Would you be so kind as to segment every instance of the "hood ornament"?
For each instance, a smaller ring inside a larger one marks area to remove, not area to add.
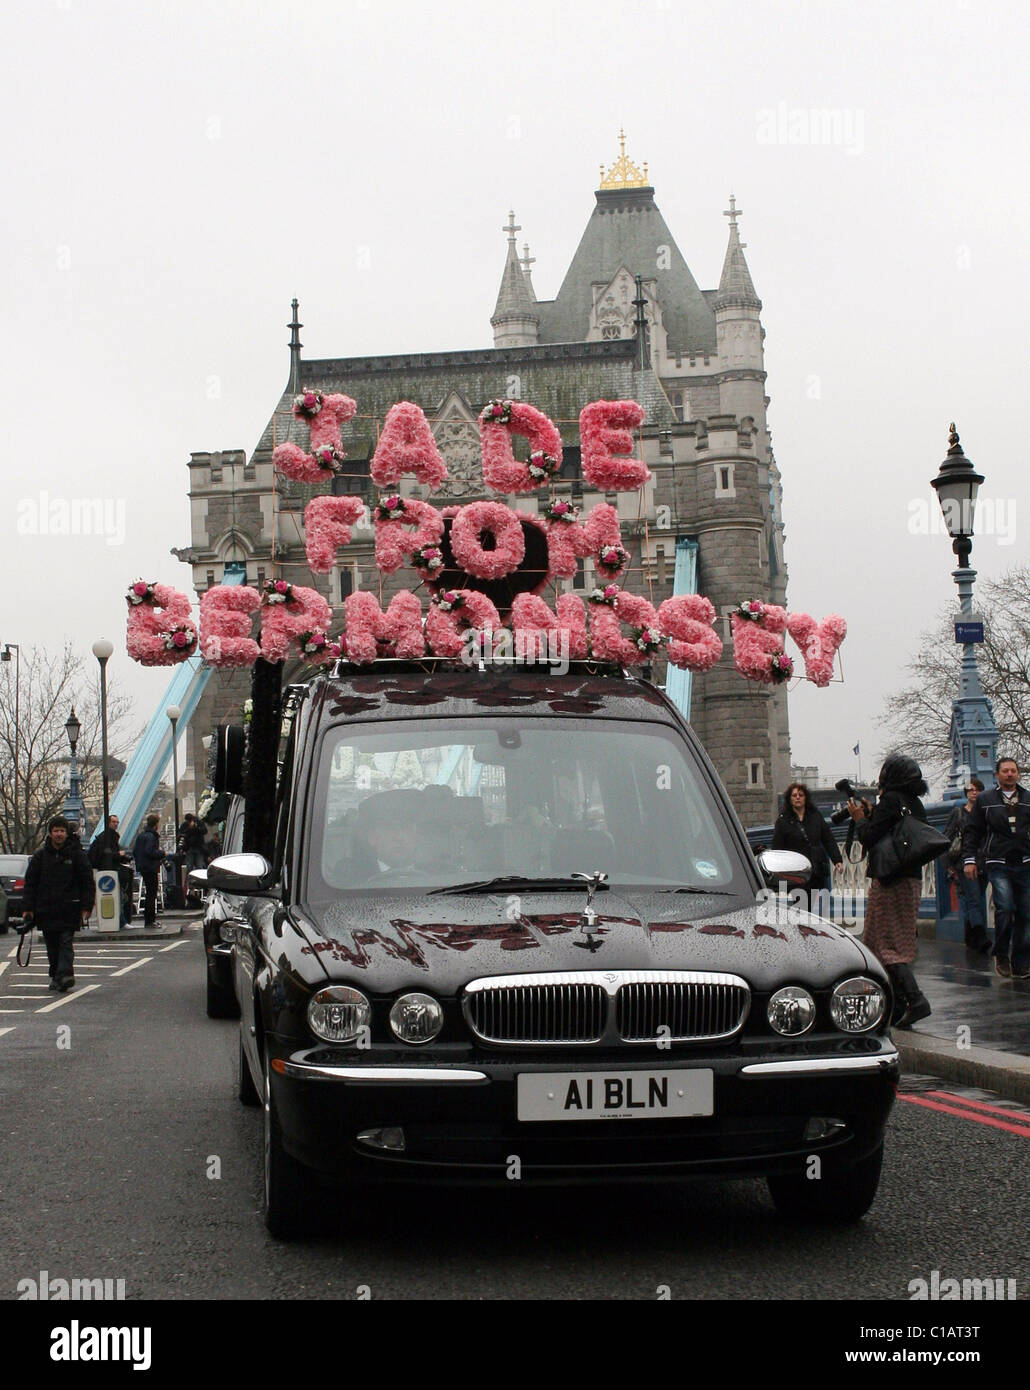
[[[594,895],[600,885],[607,882],[608,874],[602,871],[594,871],[593,873],[573,872],[571,877],[586,882],[587,900],[580,921],[580,929],[583,938],[572,941],[574,946],[586,949],[592,953],[598,950],[603,944],[601,937],[592,934],[597,922],[597,914],[592,904]]]

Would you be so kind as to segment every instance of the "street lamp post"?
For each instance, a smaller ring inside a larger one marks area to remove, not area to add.
[[[977,493],[984,480],[964,454],[953,422],[950,426],[948,453],[931,485],[937,493],[959,567],[952,573],[959,592],[960,614],[955,624],[955,640],[962,645],[959,690],[953,702],[950,735],[952,759],[948,786],[942,798],[947,801],[963,800],[969,777],[977,774],[982,780],[993,775],[999,732],[994,720],[992,707],[982,688],[977,667],[976,644],[983,641],[983,625],[973,610],[973,588],[977,572],[970,567]]]
[[[77,745],[81,729],[81,725],[72,706],[69,717],[65,724],[65,729],[69,740],[70,754],[69,791],[64,804],[64,814],[69,821],[75,820],[78,824],[80,839],[86,837],[87,829],[85,808],[81,795],[76,757]]]
[[[92,645],[93,654],[97,658],[100,668],[101,712],[102,734],[102,767],[103,811],[102,834],[106,833],[110,816],[109,802],[108,730],[107,715],[106,665],[114,650],[113,643],[105,639],[100,639]],[[107,868],[115,867],[111,862],[103,864]],[[111,858],[111,851],[107,850],[107,857]]]
[[[21,843],[19,832],[19,766],[20,744],[20,647],[16,644],[6,643],[0,656],[0,660],[10,663],[12,650],[15,654],[15,717],[14,740],[13,794],[14,812],[13,836],[9,849],[14,852],[21,852]]]
[[[171,724],[172,738],[173,784],[174,821],[176,853],[179,839],[179,796],[177,762],[177,724],[181,714],[181,708],[176,705],[169,705],[166,710],[166,714]]]
[[[174,839],[173,855],[178,856],[179,834],[179,797],[177,759],[177,724],[182,711],[178,705],[169,705],[166,710],[166,714],[171,724],[171,730],[173,773]],[[181,869],[177,857],[173,860],[176,867],[177,907],[181,907]]]

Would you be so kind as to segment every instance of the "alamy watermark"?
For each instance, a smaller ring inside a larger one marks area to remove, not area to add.
[[[79,1301],[83,1300],[104,1301],[124,1300],[126,1296],[125,1280],[109,1278],[67,1278],[51,1276],[47,1270],[41,1270],[37,1278],[27,1277],[20,1280],[17,1285],[17,1298],[21,1301]]]
[[[508,629],[477,629],[469,628],[464,635],[460,659],[466,666],[493,665],[548,665],[555,674],[566,675],[570,666],[570,647],[568,630],[519,629],[514,632]]]
[[[909,500],[907,530],[910,535],[922,535],[973,534],[974,528],[977,536],[995,536],[997,545],[1012,545],[1016,538],[1017,516],[1017,503],[1015,498],[979,497],[974,505],[967,500],[944,499],[940,505],[933,499],[921,497]]]
[[[1017,1279],[996,1277],[968,1279],[942,1278],[939,1270],[935,1269],[930,1272],[930,1279],[916,1278],[907,1283],[911,1301],[1009,1301],[1017,1299]]]
[[[863,109],[845,108],[811,108],[790,106],[786,100],[781,100],[772,108],[764,108],[756,111],[756,141],[763,145],[789,145],[835,147],[843,149],[848,155],[862,155],[865,147],[864,131],[865,113]]]
[[[35,497],[24,497],[17,501],[16,531],[20,535],[65,537],[70,536],[102,536],[110,547],[124,544],[126,536],[126,507],[124,498],[72,498],[53,496],[47,491],[42,491]]]

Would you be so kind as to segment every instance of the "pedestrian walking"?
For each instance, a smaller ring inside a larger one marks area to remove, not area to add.
[[[970,877],[965,876],[963,847],[965,830],[976,804],[977,798],[984,790],[984,783],[978,778],[972,776],[966,789],[966,802],[953,810],[945,828],[945,833],[950,843],[948,854],[948,877],[955,883],[960,919],[967,948],[985,954],[991,952],[991,941],[988,933],[985,889],[986,881],[982,861],[977,861],[977,875]]]
[[[892,1024],[903,1028],[930,1015],[932,1007],[920,989],[910,966],[916,955],[916,926],[921,893],[922,867],[904,868],[890,880],[871,879],[866,902],[863,940],[882,963],[891,978],[895,1001]],[[887,756],[879,773],[879,798],[873,808],[864,800],[849,799],[847,806],[856,826],[856,835],[867,852],[898,825],[907,811],[924,823],[928,820],[920,798],[929,791],[918,764],[910,757],[896,752]]]
[[[794,851],[807,857],[812,865],[812,873],[808,886],[809,902],[815,903],[814,895],[829,890],[832,865],[839,866],[842,862],[841,852],[829,826],[816,806],[811,802],[807,786],[800,782],[793,782],[787,787],[782,800],[782,810],[775,823],[771,848]]]
[[[87,922],[92,911],[95,895],[93,874],[77,837],[69,835],[69,822],[62,816],[56,816],[49,822],[48,837],[42,848],[33,855],[25,872],[24,905],[24,922],[41,928],[48,955],[50,988],[64,992],[74,987],[73,933]]]
[[[133,858],[143,881],[144,893],[143,907],[144,913],[144,927],[156,926],[158,881],[158,875],[166,856],[161,848],[158,832],[160,817],[156,814],[151,814],[147,818],[144,830],[138,835],[133,847]]]
[[[978,858],[982,859],[993,892],[995,919],[995,941],[993,950],[996,972],[1001,978],[1030,978],[1030,793],[1019,784],[1019,765],[1013,757],[998,759],[995,769],[998,785],[978,797],[963,836],[964,874],[968,882],[978,875]]]

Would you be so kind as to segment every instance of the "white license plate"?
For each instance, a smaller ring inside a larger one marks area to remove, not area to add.
[[[520,1121],[554,1121],[655,1118],[711,1115],[713,1111],[713,1074],[710,1069],[616,1072],[524,1073],[517,1076],[517,1116]]]

